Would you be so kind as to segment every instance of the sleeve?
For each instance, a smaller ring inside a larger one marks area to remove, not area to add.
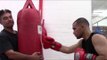
[[[11,43],[7,40],[4,38],[0,38],[0,54],[5,53],[7,50],[12,49],[13,49]]]

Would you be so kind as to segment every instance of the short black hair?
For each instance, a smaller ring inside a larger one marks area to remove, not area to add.
[[[10,13],[12,12],[8,9],[6,9],[2,10],[4,9],[0,10],[0,19],[1,21],[1,16],[5,13]]]
[[[81,17],[77,19],[74,23],[76,22],[78,24],[84,24],[88,26],[89,26],[89,23],[87,19],[83,17]]]

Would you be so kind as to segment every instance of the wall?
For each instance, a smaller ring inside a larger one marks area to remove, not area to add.
[[[88,19],[91,24],[91,0],[47,0],[45,1],[44,2],[44,16],[43,14],[45,21],[45,25],[48,32],[48,35],[52,37],[58,42],[59,42],[63,45],[68,46],[70,46],[74,44],[78,41],[73,34],[72,25],[72,24],[76,19],[80,17],[84,17]],[[14,19],[15,19],[15,22],[16,23],[17,17],[17,14],[19,10],[23,7],[25,1],[23,0],[18,1],[20,0],[7,0],[9,1],[4,0],[2,1],[0,1],[0,10],[1,8],[3,9],[7,8],[11,10],[12,10]],[[44,49],[44,56],[45,60],[71,60],[75,59],[73,58],[73,54],[66,54],[52,50],[53,49]],[[38,10],[38,1],[34,1],[34,3]],[[17,29],[17,24],[16,24],[15,25],[14,28],[16,31]],[[0,31],[2,28],[2,26],[0,26]]]

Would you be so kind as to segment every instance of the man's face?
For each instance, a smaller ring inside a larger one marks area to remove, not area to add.
[[[81,25],[79,25],[75,22],[73,25],[73,32],[77,39],[78,39],[82,38],[83,34],[83,29]]]
[[[14,23],[11,13],[4,13],[1,17],[0,23],[5,27],[8,28],[12,28]]]

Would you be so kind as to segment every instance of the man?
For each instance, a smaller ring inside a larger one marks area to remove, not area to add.
[[[47,33],[44,27],[44,24],[43,27],[43,37],[42,35],[43,39],[42,38],[44,46],[45,49],[50,48],[51,48],[58,51],[65,53],[69,54],[67,53],[73,53],[74,51],[74,60],[107,60],[107,41],[106,37],[103,36],[103,35],[95,33],[92,33],[89,27],[89,23],[85,18],[81,17],[82,18],[78,18],[73,24],[73,28],[74,32],[73,32],[77,39],[84,38],[82,39],[77,43],[69,47],[64,46],[57,42],[55,42],[53,38],[47,36]]]
[[[1,31],[0,36],[0,60],[41,60],[42,57],[39,53],[35,52],[31,55],[29,55],[18,52],[18,45],[17,36],[17,32],[14,30],[13,29],[14,22],[12,16],[11,11],[7,9],[3,10],[0,10],[0,24],[3,25],[4,29]]]

